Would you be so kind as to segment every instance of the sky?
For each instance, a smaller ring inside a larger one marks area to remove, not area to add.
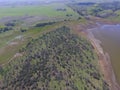
[[[90,2],[91,1],[91,2],[98,2],[98,1],[120,1],[120,0],[79,0],[79,1],[82,1],[82,2],[85,1],[85,2]],[[0,1],[31,1],[31,0],[0,0]],[[51,0],[32,0],[32,1],[51,1]],[[52,0],[52,1],[54,1]],[[57,1],[57,0],[56,1]],[[59,0],[60,1],[60,0]]]
[[[51,0],[0,0],[0,2],[4,2],[7,1],[7,2],[14,2],[15,1],[15,2],[19,2],[19,1],[25,1],[25,2],[27,1],[30,2],[30,1],[51,1]],[[81,2],[110,2],[110,1],[120,1],[120,0],[79,0],[79,1],[81,1]],[[55,1],[58,1],[58,0]],[[68,0],[68,1],[70,1]],[[53,0],[52,0],[53,1]],[[59,0],[60,1],[60,0]],[[77,0],[78,1],[78,0]]]
[[[107,2],[116,1],[120,1],[120,0],[79,0],[81,1],[85,2],[83,1],[90,2],[90,1],[93,2]]]

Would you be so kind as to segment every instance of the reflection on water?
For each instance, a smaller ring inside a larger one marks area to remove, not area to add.
[[[92,31],[95,37],[101,41],[102,43],[101,45],[105,51],[109,53],[111,60],[114,70],[115,73],[118,81],[120,85],[120,25],[118,24],[116,25],[103,25],[98,28],[93,29]]]

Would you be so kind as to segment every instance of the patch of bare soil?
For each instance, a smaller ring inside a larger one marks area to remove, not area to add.
[[[17,45],[19,43],[17,42],[13,42],[9,43],[10,46]]]

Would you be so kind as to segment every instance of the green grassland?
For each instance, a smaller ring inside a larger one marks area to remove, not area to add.
[[[45,17],[43,16],[50,17],[66,17],[66,14],[72,14],[75,18],[77,16],[78,18],[78,14],[76,13],[71,9],[65,5],[63,4],[56,4],[58,3],[54,4],[43,5],[37,6],[18,6],[12,7],[10,6],[6,7],[8,6],[4,7],[0,7],[1,8],[0,13],[0,18],[4,17],[15,16],[23,16],[27,15],[32,16],[41,16]],[[55,10],[59,8],[64,8],[67,10],[65,11],[56,11],[58,10]]]
[[[65,23],[67,26],[68,22],[67,20],[66,22],[58,22],[52,25],[48,25],[43,27],[32,27],[28,28],[26,32],[20,32],[22,31],[18,28],[17,30],[17,28],[14,30],[8,31],[0,34],[0,64],[3,65],[7,63],[11,58],[13,58],[16,53],[18,53],[19,49],[20,49],[26,45],[27,42],[28,44],[29,40],[38,38],[40,36],[43,34],[52,30],[60,27],[64,25]],[[72,25],[76,25],[78,23],[83,22],[82,20],[78,21],[74,20],[76,21],[69,21],[69,23],[72,23]],[[22,39],[24,40],[22,40],[18,38],[15,37],[20,37],[18,36],[22,36]],[[11,43],[17,43],[16,45],[12,45]],[[77,22],[74,24],[73,23],[73,22]],[[68,26],[70,26],[69,24]]]
[[[45,31],[45,32],[50,30],[59,26],[59,22],[57,21],[62,21],[60,20],[62,17],[62,20],[70,19],[75,20],[76,18],[77,20],[80,15],[79,15],[70,8],[65,5],[66,4],[59,4],[57,3],[53,4],[44,5],[36,6],[14,6],[16,7],[8,6],[0,7],[1,8],[0,13],[0,18],[7,17],[13,18],[13,20],[15,20],[14,17],[27,16],[25,15],[34,16],[46,17],[51,19],[51,21],[47,20],[42,20],[38,22],[36,22],[32,25],[31,23],[29,28],[28,26],[24,27],[27,28],[27,32],[22,33],[20,30],[20,28],[25,28],[21,25],[23,24],[24,25],[27,23],[23,21],[25,20],[18,20],[15,22],[15,26],[12,27],[12,30],[6,32],[0,33],[0,64],[3,64],[10,60],[19,50],[22,47],[32,38],[37,38],[41,33],[41,32]],[[48,22],[52,22],[54,21],[57,20],[55,24],[50,26],[51,25],[48,25],[44,27],[39,28],[31,27],[38,23]],[[23,41],[15,38],[22,35]],[[66,9],[66,11],[57,11],[57,9]],[[0,28],[4,26],[3,22],[0,26]],[[16,45],[12,45],[11,43],[17,43]],[[55,18],[57,18],[52,20],[53,16]],[[65,15],[73,15],[71,16],[67,16]],[[14,21],[10,21],[10,23],[12,22]]]
[[[13,56],[14,58],[14,55],[18,52],[20,48],[24,47],[25,44],[30,40],[32,39],[30,38],[36,38],[40,35],[41,35],[42,32],[45,32],[51,30],[51,28],[55,28],[57,24],[51,26],[49,26],[38,28],[33,28],[29,30],[28,31],[23,33],[19,30],[14,30],[2,33],[1,35],[0,33],[0,64],[4,64],[8,62]],[[24,40],[22,40],[18,38],[15,37],[19,37],[17,36],[22,36],[22,39]],[[17,43],[16,45],[12,45],[12,43]]]

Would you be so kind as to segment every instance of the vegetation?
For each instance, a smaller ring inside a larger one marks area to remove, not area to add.
[[[31,6],[16,6],[14,7],[10,6],[6,6],[0,7],[1,9],[0,14],[1,12],[0,17],[0,18],[4,17],[17,16],[40,16],[41,18],[45,18],[49,17],[47,18],[57,17],[62,18],[66,18],[66,14],[70,14],[74,15],[71,17],[76,17],[80,16],[76,13],[70,8],[63,4],[50,4],[46,5],[39,5],[33,6],[35,5]],[[63,8],[66,10],[64,11],[60,11],[62,12],[58,11],[58,9],[62,9]]]
[[[36,39],[32,39],[26,46],[26,47],[19,50],[19,54],[23,55],[15,58],[6,66],[4,67],[0,67],[0,74],[2,77],[1,86],[1,90],[7,89],[24,90],[32,89],[33,90],[63,90],[67,89],[72,90],[108,90],[108,86],[104,80],[103,79],[101,74],[99,70],[97,58],[94,52],[94,48],[93,47],[87,40],[72,33],[69,28],[68,28],[64,26],[62,27],[57,29],[53,31],[47,33],[43,35]]]
[[[46,23],[39,23],[34,26],[37,27],[43,27],[47,25],[51,25],[56,23],[54,22],[48,22]]]
[[[0,6],[1,9],[0,14],[0,72],[0,90],[109,90],[108,85],[104,79],[99,69],[98,60],[97,55],[95,54],[93,46],[86,39],[75,34],[72,34],[75,32],[70,30],[70,28],[74,29],[79,26],[79,23],[84,26],[86,23],[88,17],[91,16],[103,18],[105,19],[120,18],[120,3],[116,2],[107,4],[105,3],[77,3],[80,1],[76,0],[66,5],[59,3],[39,5],[37,2],[35,5],[29,5],[25,6],[24,4],[20,6],[14,5],[16,6]],[[76,27],[73,26],[76,25]]]
[[[6,26],[0,26],[0,33],[6,32],[7,31],[12,30],[12,27]]]
[[[4,32],[6,32],[12,30],[13,30],[13,29],[16,25],[17,24],[16,21],[12,21],[10,22],[4,23],[4,25],[0,25],[0,34]]]
[[[81,15],[85,17],[87,16],[91,16],[89,15],[98,17],[103,18],[119,18],[120,14],[115,12],[119,12],[120,8],[120,2],[111,2],[109,3],[80,3],[68,5],[70,7],[75,11]]]

